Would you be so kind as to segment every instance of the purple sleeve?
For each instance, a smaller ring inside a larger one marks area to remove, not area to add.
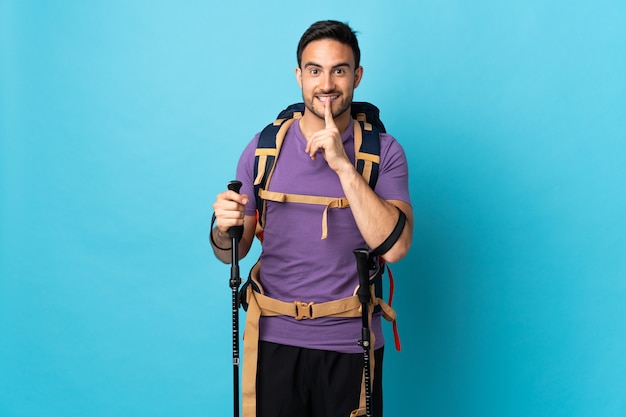
[[[390,135],[386,134],[381,134],[381,164],[379,168],[379,177],[375,189],[376,193],[385,200],[399,200],[411,205],[408,182],[408,165],[405,153],[402,147],[398,141]]]
[[[242,153],[239,160],[236,173],[236,179],[242,182],[240,193],[248,196],[249,200],[245,210],[245,215],[250,216],[255,215],[256,211],[256,203],[254,189],[254,163],[256,146],[258,142],[259,133],[253,139],[246,147]]]

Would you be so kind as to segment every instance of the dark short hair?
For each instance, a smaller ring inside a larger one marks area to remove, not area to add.
[[[333,20],[317,21],[309,27],[302,36],[299,42],[297,50],[297,58],[298,66],[301,67],[302,53],[306,46],[311,42],[324,39],[329,39],[337,41],[350,46],[353,51],[355,63],[355,68],[358,68],[360,64],[360,51],[356,35],[356,33],[348,24]]]

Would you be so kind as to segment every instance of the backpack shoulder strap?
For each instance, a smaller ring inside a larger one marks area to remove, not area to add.
[[[378,177],[380,160],[380,133],[386,133],[385,127],[379,116],[380,112],[376,106],[367,102],[353,102],[351,108],[353,117],[356,121],[355,126],[354,138],[355,144],[356,166],[357,171],[366,179],[372,189],[374,189],[376,185]]]
[[[364,178],[368,183],[372,189],[375,189],[378,177],[380,161],[380,131],[370,123],[363,121],[356,120],[354,123],[354,141],[356,161],[356,169]]]
[[[289,128],[294,120],[301,118],[304,110],[304,103],[298,103],[288,107],[280,113],[275,121],[264,128],[260,134],[255,152],[254,173],[255,178],[254,183],[255,197],[257,205],[258,215],[258,221],[262,228],[265,223],[265,206],[266,202],[260,196],[260,190],[266,190],[273,172],[276,160],[279,154],[282,143]]]

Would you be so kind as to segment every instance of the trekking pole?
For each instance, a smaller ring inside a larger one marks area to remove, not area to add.
[[[372,402],[370,384],[370,339],[369,312],[370,291],[369,286],[369,251],[366,249],[356,249],[352,252],[356,255],[357,271],[359,279],[359,287],[357,293],[358,298],[361,303],[362,315],[362,336],[358,343],[363,348],[364,370],[364,386],[366,398],[366,417],[372,417]]]
[[[239,308],[238,293],[241,282],[239,267],[239,249],[238,251],[239,242],[243,234],[243,226],[234,226],[229,229],[229,235],[231,239],[232,250],[231,251],[231,262],[230,285],[232,292],[232,332],[233,372],[234,400],[234,417],[239,417],[239,365],[240,361],[239,348]],[[227,188],[238,193],[243,183],[234,180],[229,182]]]

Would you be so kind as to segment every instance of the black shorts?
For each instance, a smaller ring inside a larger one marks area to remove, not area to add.
[[[301,348],[260,341],[259,346],[257,380],[257,417],[348,417],[352,411],[358,408],[359,403],[363,369],[363,354],[350,354]],[[382,417],[382,378],[383,348],[375,351],[374,381],[372,389],[372,409],[374,417]]]

